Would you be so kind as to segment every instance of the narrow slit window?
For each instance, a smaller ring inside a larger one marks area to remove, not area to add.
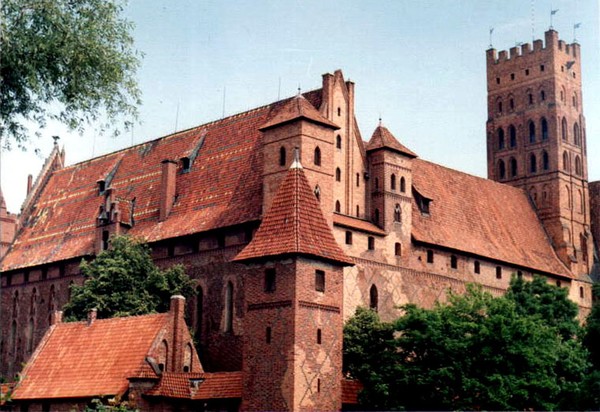
[[[433,250],[427,250],[427,263],[433,263],[434,261],[434,255]]]
[[[322,270],[316,270],[315,273],[315,290],[319,292],[324,292],[325,290],[325,272]]]
[[[276,289],[276,270],[272,268],[270,268],[265,270],[264,285],[264,291],[268,293],[273,293]]]

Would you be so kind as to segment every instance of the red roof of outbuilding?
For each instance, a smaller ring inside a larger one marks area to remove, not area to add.
[[[320,206],[310,187],[302,168],[297,160],[292,165],[273,199],[271,207],[261,223],[253,240],[236,256],[235,260],[239,261],[260,258],[270,256],[297,254],[313,256],[345,264],[353,264],[350,258],[346,256],[337,244],[321,210]]]
[[[129,377],[137,376],[145,364],[145,359],[160,330],[166,325],[169,314],[159,314],[108,319],[97,319],[90,326],[85,322],[58,323],[50,328],[22,373],[22,379],[13,392],[13,400],[64,398],[83,398],[96,396],[121,394],[127,390]]]
[[[558,258],[525,192],[517,188],[474,176],[415,158],[413,162],[413,182],[415,189],[427,192],[422,194],[431,200],[429,215],[423,215],[413,201],[412,237],[418,241],[453,249],[524,267],[528,267],[542,272],[571,277],[571,273]]]
[[[242,398],[242,371],[236,372],[194,373],[163,373],[158,384],[143,395],[197,400]]]
[[[384,148],[392,149],[393,150],[409,156],[410,157],[417,157],[417,155],[409,149],[400,143],[392,134],[388,129],[381,125],[379,125],[375,130],[371,138],[366,147],[366,151],[371,151]]]

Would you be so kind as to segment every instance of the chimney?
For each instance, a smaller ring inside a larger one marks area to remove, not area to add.
[[[31,191],[32,187],[32,180],[33,178],[31,174],[29,174],[27,178],[27,191],[26,193],[28,196]]]
[[[171,297],[170,304],[170,313],[173,319],[172,323],[173,331],[172,345],[173,349],[172,351],[173,357],[170,364],[173,369],[169,372],[183,372],[183,364],[184,344],[183,339],[184,335],[184,331],[187,327],[184,319],[185,303],[185,298],[180,295],[175,295]]]
[[[62,323],[63,313],[64,312],[56,310],[51,313],[51,316],[50,325],[55,325],[61,323]]]
[[[325,104],[326,110],[325,114],[322,111],[323,116],[331,120],[333,119],[333,110],[334,112],[333,103],[333,89],[334,77],[331,73],[326,73],[322,75],[322,97],[321,110]]]
[[[94,308],[88,312],[87,319],[87,326],[91,326],[93,324],[97,317],[97,310],[98,309]]]
[[[159,218],[160,221],[164,221],[168,216],[172,208],[176,189],[176,169],[177,163],[172,160],[166,159],[162,161],[162,172],[160,193]]]

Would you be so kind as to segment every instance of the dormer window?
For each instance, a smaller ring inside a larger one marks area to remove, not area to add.
[[[97,180],[98,190],[98,195],[103,195],[106,189],[106,184],[105,180],[99,180],[98,182]]]
[[[182,158],[181,159],[182,169],[182,173],[187,173],[190,171],[191,167],[191,161],[189,157],[184,157]]]

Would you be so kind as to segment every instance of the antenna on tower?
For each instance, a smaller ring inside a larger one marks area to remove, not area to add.
[[[279,76],[278,87],[277,101],[281,100],[280,99],[281,89],[281,76]]]
[[[178,123],[179,109],[180,103],[178,99],[176,111],[175,124],[174,132],[176,132],[177,131]]]
[[[550,16],[550,25],[549,29],[552,30],[553,28],[553,16],[560,10],[558,9],[552,9],[551,7]]]
[[[581,25],[580,21],[579,23],[574,24],[573,29],[573,42],[576,43],[577,41],[576,35],[576,31]]]
[[[535,41],[535,0],[531,0],[531,27],[532,41]]]
[[[225,116],[225,111],[226,93],[226,86],[224,86],[223,91],[222,109],[222,118],[226,117]]]

